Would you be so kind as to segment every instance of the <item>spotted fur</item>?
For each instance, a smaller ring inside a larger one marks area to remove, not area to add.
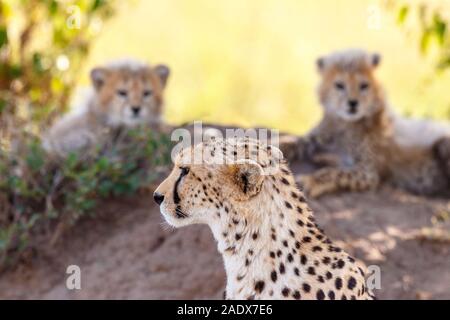
[[[268,146],[251,139],[230,139],[209,141],[183,150],[176,159],[174,169],[156,190],[154,196],[166,221],[172,226],[177,227],[200,223],[209,225],[218,244],[218,249],[224,260],[227,277],[226,298],[234,299],[373,299],[372,295],[365,282],[366,268],[332,242],[317,225],[312,212],[303,194],[296,186],[293,176],[283,158],[282,152],[272,146]],[[193,155],[203,156],[203,162],[192,163]]]

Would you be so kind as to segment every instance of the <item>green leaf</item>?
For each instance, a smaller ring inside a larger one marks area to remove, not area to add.
[[[96,205],[96,201],[92,199],[87,199],[89,200],[85,200],[81,203],[81,207],[80,205],[82,211],[87,211],[93,209]]]
[[[78,163],[78,155],[74,152],[70,152],[65,161],[65,165],[66,165],[68,169],[73,170],[76,166]]]
[[[422,34],[421,36],[420,43],[420,51],[423,53],[421,54],[426,54],[428,51],[430,43],[431,38],[431,34],[429,30],[425,30]]]
[[[41,54],[36,52],[36,53],[33,54],[32,63],[33,68],[34,72],[38,74],[42,74],[45,70],[42,63],[42,56]]]
[[[7,105],[6,101],[0,98],[0,113],[2,113],[5,109]]]
[[[11,65],[9,69],[9,75],[14,79],[19,78],[23,74],[21,66],[17,64],[13,64],[15,65]]]
[[[403,24],[405,21],[409,13],[409,7],[406,5],[405,5],[401,7],[398,12],[397,21],[399,24]]]
[[[442,70],[450,67],[450,56],[448,56],[441,58],[441,59],[438,64],[438,69]]]
[[[114,183],[113,182],[109,180],[105,180],[100,183],[98,189],[99,192],[102,197],[107,197],[111,192],[114,187]]]
[[[117,183],[114,188],[113,191],[114,194],[117,195],[117,196],[126,194],[130,189],[129,185],[126,183]]]
[[[95,11],[104,5],[106,1],[104,0],[94,0],[94,2],[92,6],[92,11]]]
[[[434,23],[434,32],[437,38],[438,42],[441,46],[444,44],[445,40],[446,32],[447,28],[446,21],[445,23],[439,15],[440,14],[435,14],[433,21]]]
[[[49,3],[49,12],[51,16],[53,16],[57,13],[58,9],[58,2],[54,0],[51,0]]]
[[[0,48],[1,48],[6,45],[7,45],[8,41],[8,36],[6,26],[0,26]]]
[[[33,171],[38,171],[42,168],[45,163],[44,158],[44,153],[39,144],[35,143],[30,146],[30,151],[27,156],[26,160],[27,164],[32,170]]]
[[[109,165],[109,159],[106,157],[101,157],[97,162],[97,170],[102,171],[108,169]]]

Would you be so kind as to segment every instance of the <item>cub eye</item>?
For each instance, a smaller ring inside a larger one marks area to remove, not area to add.
[[[146,90],[143,92],[143,95],[144,97],[148,97],[152,95],[153,94],[152,90]]]
[[[128,94],[126,90],[117,90],[117,94],[122,97],[127,97]]]
[[[342,82],[336,82],[335,84],[335,88],[339,90],[345,90],[345,84]]]
[[[369,84],[364,82],[365,83],[361,83],[360,86],[360,90],[363,91],[368,89],[369,88]]]
[[[184,176],[188,174],[189,172],[189,168],[187,167],[180,167],[182,177],[183,176]]]

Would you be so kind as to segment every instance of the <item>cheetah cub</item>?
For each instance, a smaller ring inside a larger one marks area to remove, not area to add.
[[[279,149],[248,138],[213,139],[182,150],[176,158],[174,169],[153,194],[166,221],[172,226],[177,227],[200,223],[209,225],[218,244],[218,250],[223,256],[227,277],[226,298],[234,299],[373,299],[372,295],[365,282],[365,267],[331,242],[317,225],[303,194],[297,188],[293,177]]]
[[[450,125],[424,120],[402,118],[391,111],[381,86],[375,76],[375,71],[381,60],[380,54],[371,54],[361,50],[349,50],[335,53],[318,59],[317,64],[321,79],[318,91],[319,98],[324,111],[323,119],[301,143],[302,155],[324,167],[312,174],[301,177],[300,182],[313,198],[323,194],[343,190],[361,191],[376,188],[382,180],[414,193],[429,195],[445,194],[449,190],[450,172],[447,166],[450,159]]]
[[[80,151],[98,144],[107,138],[107,132],[111,129],[122,127],[132,127],[138,125],[148,125],[154,128],[158,128],[162,121],[163,94],[170,72],[168,67],[164,65],[159,65],[152,67],[144,63],[132,60],[118,60],[107,65],[94,68],[90,74],[93,89],[86,100],[84,110],[78,115],[69,114],[58,121],[51,127],[45,136],[43,146],[49,153],[64,156],[73,151]]]

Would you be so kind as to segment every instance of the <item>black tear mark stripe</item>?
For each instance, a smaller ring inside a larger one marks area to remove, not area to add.
[[[241,178],[243,182],[244,185],[243,190],[244,194],[247,194],[249,183],[247,174],[242,174]]]
[[[173,199],[175,204],[179,204],[181,200],[178,193],[178,186],[181,181],[182,178],[186,175],[187,175],[188,171],[182,169],[180,175],[176,181],[174,186]]]

